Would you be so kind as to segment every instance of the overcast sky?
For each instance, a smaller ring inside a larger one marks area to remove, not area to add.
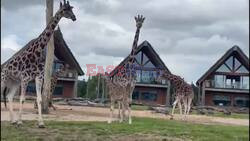
[[[248,56],[249,52],[249,27],[248,0],[71,0],[70,2],[77,19],[77,21],[73,22],[67,19],[62,19],[59,24],[65,40],[84,71],[86,73],[86,64],[109,65],[117,65],[125,57],[130,53],[136,26],[133,17],[138,14],[143,14],[146,18],[142,28],[139,44],[145,40],[149,41],[166,65],[172,73],[182,76],[189,82],[196,82],[199,77],[203,74],[230,48],[234,45],[238,45]],[[32,39],[37,37],[41,33],[45,27],[45,0],[1,0],[1,63],[2,63]],[[59,6],[59,0],[54,0],[54,11],[57,11]]]

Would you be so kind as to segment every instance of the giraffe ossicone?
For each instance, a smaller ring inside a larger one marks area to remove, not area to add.
[[[38,111],[38,126],[42,128],[44,124],[41,111],[41,100],[42,102],[41,93],[44,74],[45,57],[45,48],[47,44],[54,32],[54,30],[57,25],[62,17],[70,19],[75,22],[76,18],[72,10],[73,8],[68,1],[64,1],[63,5],[60,1],[60,8],[51,19],[50,21],[44,30],[39,36],[39,37],[31,41],[17,54],[11,57],[6,63],[2,65],[1,72],[1,96],[6,88],[10,90],[5,94],[8,98],[9,103],[10,119],[12,123],[17,122],[14,120],[13,103],[13,98],[17,91],[21,85],[20,106],[19,105],[18,125],[22,124],[22,116],[23,104],[25,99],[25,95],[27,86],[30,81],[35,80],[37,97]]]

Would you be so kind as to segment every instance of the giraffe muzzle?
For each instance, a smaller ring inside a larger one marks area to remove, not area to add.
[[[73,20],[71,21],[76,21],[76,17],[74,16],[73,15],[71,19]]]

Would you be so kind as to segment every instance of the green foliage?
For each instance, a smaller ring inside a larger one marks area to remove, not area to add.
[[[85,80],[78,80],[77,91],[77,96],[80,97],[84,97],[82,98],[86,97],[86,93],[87,83]]]
[[[1,140],[6,140],[10,141],[19,140],[23,141],[36,140],[62,140],[66,141],[71,140],[101,141],[120,140],[129,140],[133,141],[138,140],[148,141],[155,140],[159,141],[166,140],[188,140],[211,141],[249,141],[249,130],[248,126],[210,125],[206,125],[190,123],[182,121],[167,120],[148,118],[133,118],[133,122],[131,126],[127,123],[121,123],[115,122],[111,124],[107,124],[107,122],[85,122],[67,121],[69,122],[61,121],[46,121],[47,128],[41,129],[37,128],[36,121],[25,121],[23,126],[18,128],[12,125],[8,122],[1,122]]]

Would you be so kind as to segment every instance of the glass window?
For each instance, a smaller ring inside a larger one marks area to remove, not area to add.
[[[242,64],[237,60],[239,59],[235,58],[235,69],[236,69]]]
[[[243,65],[235,72],[242,73],[248,73],[248,71]]]
[[[141,64],[144,64],[149,60],[147,56],[143,53],[143,63]]]
[[[232,56],[225,62],[230,69],[233,70],[233,56]]]
[[[249,107],[249,98],[245,97],[235,97],[234,102],[235,100],[234,104],[236,104],[233,106],[242,107]]]
[[[220,66],[218,70],[217,68],[217,72],[231,72],[228,67],[224,64]]]
[[[26,92],[34,94],[36,94],[36,90],[35,83],[29,83],[27,87]]]
[[[136,78],[137,82],[141,82],[141,70],[136,70],[137,77]]]
[[[143,64],[141,63],[142,61],[142,52],[138,52],[140,53],[137,53],[136,58],[136,59],[139,64]]]
[[[132,99],[135,100],[139,100],[139,92],[138,91],[134,91],[132,95]]]
[[[142,71],[142,82],[146,83],[150,83],[150,72],[148,71]]]
[[[53,95],[63,95],[63,86],[61,85],[57,85],[54,90]]]
[[[249,77],[247,76],[242,76],[242,85],[241,83],[242,89],[249,89]]]
[[[215,87],[222,88],[224,87],[224,82],[225,84],[224,79],[225,81],[225,76],[221,75],[215,75]]]
[[[221,95],[214,95],[213,97],[213,101],[214,105],[223,106],[230,106],[231,102],[230,97],[229,96]]]
[[[142,100],[149,101],[156,101],[157,100],[157,96],[156,92],[142,92]]]
[[[150,60],[149,62],[148,62],[143,66],[146,67],[155,68],[155,67]]]

